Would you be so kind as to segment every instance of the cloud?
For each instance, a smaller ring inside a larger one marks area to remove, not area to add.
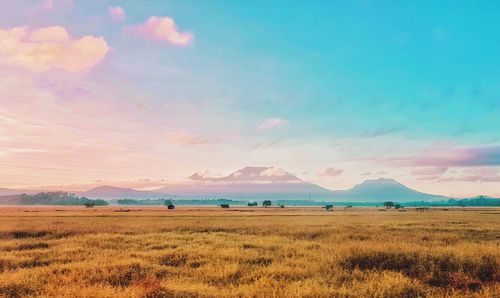
[[[161,17],[151,16],[145,23],[129,27],[128,30],[134,34],[156,40],[166,41],[172,44],[177,45],[184,46],[190,44],[194,38],[193,34],[186,32],[179,32],[176,25],[175,21],[170,17]]]
[[[216,182],[220,184],[229,183],[258,183],[258,184],[275,182],[284,183],[297,183],[302,181],[300,179],[278,167],[245,167],[226,176],[215,175],[208,171],[198,172],[187,178],[195,181],[212,182]]]
[[[176,133],[171,133],[167,135],[167,137],[170,142],[186,146],[197,145],[214,143],[217,141],[214,139],[210,138],[199,135],[187,133],[185,132],[174,132]]]
[[[207,180],[216,179],[222,176],[220,173],[212,173],[211,171],[207,170],[203,171],[201,171],[197,172],[190,176],[188,178],[192,180],[199,181]]]
[[[43,9],[49,11],[47,10],[52,10],[54,7],[54,0],[45,0],[41,5],[41,6]]]
[[[384,135],[390,134],[404,130],[403,129],[403,127],[393,127],[391,128],[379,128],[375,130],[369,131],[362,134],[361,133],[361,137],[376,137]]]
[[[341,175],[343,172],[343,170],[339,169],[331,168],[327,168],[325,169],[324,169],[318,173],[318,176],[325,177],[332,177]]]
[[[108,14],[114,22],[115,21],[121,21],[125,20],[126,16],[125,10],[121,6],[117,6],[115,7],[109,6],[108,9]]]
[[[64,27],[58,26],[52,26],[35,30],[31,30],[26,27],[18,27],[4,30],[0,30],[0,64],[16,66],[22,67],[32,72],[41,72],[55,68],[75,72],[89,69],[93,67],[105,58],[110,49],[103,37],[86,36],[76,39],[72,39]]]
[[[280,168],[274,167],[270,167],[260,173],[260,176],[265,177],[282,177],[287,176],[290,174]]]
[[[35,5],[31,11],[31,12],[35,14],[49,12],[53,11],[57,9],[67,9],[72,7],[73,5],[73,0],[44,0]]]
[[[256,129],[261,132],[270,130],[274,129],[279,128],[289,123],[289,121],[285,119],[279,118],[272,118],[264,120],[262,123],[261,123],[258,125]]]
[[[492,146],[490,147],[453,147],[439,148],[413,156],[392,159],[393,163],[400,166],[437,167],[445,168],[452,167],[465,167],[488,166],[496,166],[500,165],[500,146]]]
[[[472,168],[464,170],[461,174],[453,179],[453,181],[474,182],[500,182],[499,168],[485,167],[481,167],[479,168]]]
[[[441,167],[437,166],[439,167],[426,167],[417,169],[412,172],[412,175],[419,176],[430,176],[441,175],[445,173],[449,168],[445,166],[443,167],[442,165]]]

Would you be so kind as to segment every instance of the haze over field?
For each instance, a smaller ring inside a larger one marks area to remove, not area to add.
[[[278,192],[293,197],[346,197],[354,199],[392,194],[373,187],[388,184],[398,196],[406,199],[434,194],[447,197],[500,196],[500,50],[499,4],[495,1],[426,3],[422,2],[382,4],[374,1],[325,2],[281,1],[149,1],[147,5],[139,1],[5,0],[0,11],[0,183],[1,193],[9,194],[9,189],[74,191],[83,193],[93,188],[112,185],[123,188],[127,196],[145,192],[200,194],[228,193],[234,195]]]

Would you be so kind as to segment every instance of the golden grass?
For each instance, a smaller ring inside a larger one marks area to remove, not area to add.
[[[443,297],[500,297],[500,209],[438,210],[422,213],[411,210],[404,212],[356,208],[328,213],[318,208],[233,208],[227,209],[181,207],[175,210],[160,208],[129,208],[130,212],[117,212],[116,206],[91,209],[52,207],[0,208],[0,296],[9,297],[35,296],[40,297]]]

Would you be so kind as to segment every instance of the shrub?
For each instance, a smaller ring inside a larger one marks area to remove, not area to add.
[[[383,206],[387,208],[388,209],[392,208],[394,206],[394,202],[390,201],[387,201],[383,203]]]
[[[169,255],[165,255],[160,258],[160,264],[166,266],[175,267],[179,267],[184,266],[187,262],[187,256],[183,255],[175,254],[167,254]]]
[[[220,207],[225,209],[228,208],[229,208],[229,204],[220,204]]]
[[[409,277],[418,279],[432,286],[443,287],[466,288],[472,290],[479,290],[481,282],[489,282],[498,280],[498,265],[494,256],[483,256],[479,259],[469,258],[461,258],[451,254],[423,254],[419,252],[370,251],[366,251],[354,250],[340,262],[342,267],[351,270],[357,269],[366,270],[386,270],[400,272]]]
[[[262,202],[262,206],[264,207],[268,207],[272,205],[272,202],[269,200],[265,200]]]
[[[257,207],[258,205],[258,203],[256,202],[248,202],[247,206],[250,207]]]

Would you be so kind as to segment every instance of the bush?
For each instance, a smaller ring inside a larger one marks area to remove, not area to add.
[[[268,207],[272,205],[272,202],[269,200],[265,200],[262,202],[262,206],[264,207]]]
[[[228,208],[229,208],[229,204],[220,204],[220,207],[225,209]]]
[[[432,286],[460,288],[474,290],[479,290],[481,282],[490,282],[498,280],[498,265],[494,256],[483,256],[479,259],[475,258],[461,258],[452,254],[424,254],[417,252],[366,251],[354,250],[340,262],[342,267],[351,270],[357,269],[366,270],[388,270],[402,273],[407,276],[412,278],[416,278]]]
[[[246,205],[249,207],[257,207],[258,205],[258,203],[256,202],[250,202]]]
[[[165,200],[164,203],[165,207],[166,205],[168,209],[175,209],[175,205],[173,204],[171,200]]]
[[[383,203],[383,206],[387,208],[388,209],[392,208],[394,206],[394,202],[390,201],[387,201]]]

